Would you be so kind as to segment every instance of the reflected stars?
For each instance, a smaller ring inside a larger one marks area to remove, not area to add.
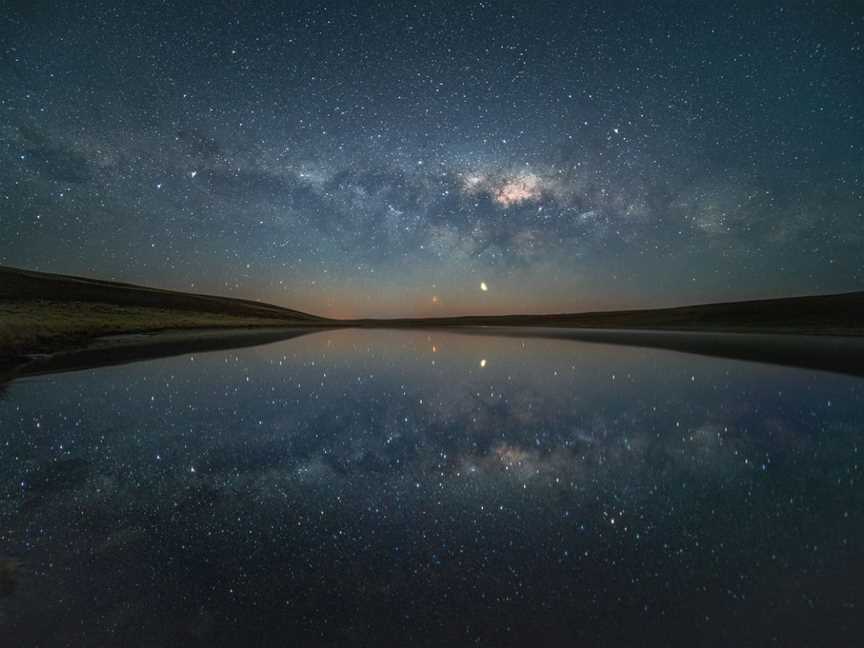
[[[848,560],[850,539],[860,536],[857,436],[862,397],[858,378],[661,351],[541,338],[500,337],[439,331],[346,329],[308,335],[261,347],[177,357],[13,383],[0,400],[0,419],[7,423],[2,466],[9,482],[4,523],[10,546],[39,577],[26,586],[46,596],[18,599],[38,634],[46,610],[72,633],[85,628],[102,642],[103,618],[88,615],[93,604],[112,618],[132,614],[125,603],[140,593],[139,572],[154,588],[164,637],[182,635],[198,608],[189,591],[212,592],[214,563],[232,596],[208,600],[208,612],[260,632],[259,611],[278,618],[287,599],[340,632],[354,629],[345,619],[345,604],[397,611],[401,615],[425,614],[435,596],[459,596],[468,578],[480,596],[467,598],[456,614],[444,605],[440,617],[448,629],[461,627],[465,612],[491,615],[486,600],[514,600],[547,623],[550,611],[564,618],[589,604],[630,614],[620,600],[677,598],[724,584],[737,595],[713,600],[711,609],[749,615],[741,600],[771,600],[778,583],[761,565],[782,563],[782,580],[799,573],[813,580],[827,606],[814,608],[800,600],[801,617],[834,623],[849,590],[833,591],[829,580]],[[393,598],[392,573],[435,572],[434,582],[414,579]],[[106,566],[83,580],[70,579],[83,555],[94,555]],[[393,615],[387,613],[375,645],[386,645]],[[641,605],[632,618],[640,640],[645,633]],[[313,646],[321,628],[295,630]],[[673,627],[686,628],[692,611],[685,609]],[[308,591],[341,592],[338,601],[326,594],[309,600]],[[548,568],[557,555],[567,559],[551,577]],[[764,609],[752,608],[753,628],[764,618]],[[495,560],[508,562],[505,570],[490,568]],[[586,595],[575,603],[569,594],[577,589]],[[430,367],[429,348],[441,363]],[[596,644],[613,631],[604,626]],[[690,569],[684,582],[673,576]],[[549,597],[550,586],[565,595]]]

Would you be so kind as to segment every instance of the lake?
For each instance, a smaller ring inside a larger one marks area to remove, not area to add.
[[[475,645],[856,645],[864,628],[864,471],[864,380],[857,376],[644,348],[572,340],[423,331],[343,330],[318,332],[263,346],[190,354],[118,366],[19,379],[0,392],[0,630],[4,646]]]

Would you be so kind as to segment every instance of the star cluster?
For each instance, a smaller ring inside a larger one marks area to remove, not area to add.
[[[864,270],[864,117],[864,15],[852,3],[723,3],[717,6],[550,3],[235,3],[223,6],[90,2],[84,7],[41,2],[6,4],[0,24],[0,263],[263,299],[326,315],[347,316],[559,311],[601,307],[657,305],[860,288]]]

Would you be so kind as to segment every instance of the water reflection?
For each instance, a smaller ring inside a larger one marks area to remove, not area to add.
[[[288,637],[300,644],[390,645],[458,643],[569,645],[575,643],[636,644],[829,641],[860,629],[862,506],[859,452],[863,381],[857,378],[643,349],[551,339],[528,339],[420,332],[342,331],[319,333],[267,346],[211,353],[18,381],[0,404],[2,494],[0,551],[17,560],[17,588],[0,602],[10,636],[22,645],[176,643],[195,645],[283,645]]]

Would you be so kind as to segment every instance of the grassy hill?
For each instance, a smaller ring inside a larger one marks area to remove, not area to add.
[[[255,301],[173,291],[122,283],[57,274],[44,273],[0,266],[0,300],[96,303],[148,308],[154,308],[201,313],[215,313],[221,316],[259,317],[297,321],[321,321],[319,317],[298,311]]]
[[[8,361],[25,354],[47,352],[81,345],[96,337],[134,332],[150,332],[180,329],[309,326],[327,321],[321,318],[297,311],[259,302],[157,289],[127,284],[63,275],[42,273],[0,266],[0,361]]]

